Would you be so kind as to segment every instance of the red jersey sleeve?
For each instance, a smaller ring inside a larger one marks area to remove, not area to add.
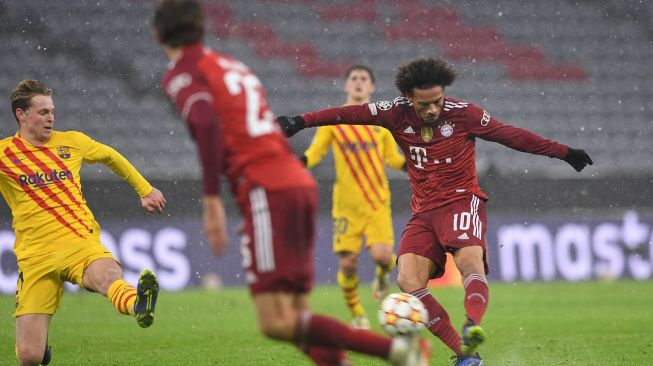
[[[530,131],[499,122],[483,109],[470,103],[466,111],[466,116],[465,120],[466,128],[470,134],[485,140],[496,142],[519,151],[563,159],[567,153],[568,147],[555,141],[546,139]]]
[[[344,106],[320,110],[303,114],[302,117],[306,122],[306,127],[311,127],[327,125],[347,124],[360,125],[378,125],[384,127],[389,128],[395,119],[398,105],[389,101],[378,101],[380,102],[358,105]]]
[[[171,86],[180,85],[180,80],[185,79],[184,87],[177,89],[165,88],[183,118],[187,121],[191,135],[196,141],[202,167],[203,183],[203,190],[205,195],[219,195],[220,189],[220,175],[222,171],[223,155],[223,145],[217,118],[213,103],[213,97],[206,83],[195,76],[184,73],[173,77],[167,85]]]

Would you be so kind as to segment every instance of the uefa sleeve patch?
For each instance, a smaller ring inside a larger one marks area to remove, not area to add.
[[[372,115],[375,116],[378,114],[377,108],[375,104],[373,103],[369,103],[368,106]]]
[[[376,102],[376,107],[377,105],[378,109],[385,111],[391,109],[392,105],[392,103],[388,101],[380,101]]]
[[[490,114],[484,110],[483,111],[483,115],[481,120],[480,123],[483,126],[487,126],[491,118]]]

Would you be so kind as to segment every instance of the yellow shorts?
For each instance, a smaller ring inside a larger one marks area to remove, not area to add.
[[[348,252],[359,254],[363,243],[364,238],[366,249],[373,244],[385,244],[390,246],[394,246],[394,232],[392,223],[391,210],[389,206],[384,206],[375,211],[371,211],[365,214],[358,212],[354,213],[353,210],[334,210],[333,215],[333,249],[334,253]]]
[[[103,258],[116,259],[98,240],[90,239],[88,240],[69,244],[63,249],[42,255],[18,260],[18,278],[16,294],[16,311],[14,316],[33,313],[54,314],[59,308],[63,292],[63,282],[67,281],[83,287],[83,272],[93,261]]]

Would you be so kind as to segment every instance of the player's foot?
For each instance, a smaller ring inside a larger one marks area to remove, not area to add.
[[[482,327],[473,323],[469,322],[463,327],[462,334],[462,339],[463,343],[461,346],[461,350],[464,355],[470,356],[475,354],[477,349],[485,340],[487,336],[485,332]]]
[[[453,366],[485,366],[484,362],[481,358],[478,353],[473,354],[475,355],[469,355],[453,356],[452,359],[455,359]]]
[[[137,322],[140,327],[147,328],[153,323],[154,317],[154,313],[159,287],[157,279],[154,273],[150,269],[146,269],[141,272],[137,287],[137,298],[134,304],[134,311]]]
[[[361,316],[355,316],[351,319],[350,324],[353,328],[357,329],[370,330],[371,326],[368,318],[364,315],[359,315]]]
[[[388,295],[390,284],[390,273],[386,273],[381,276],[375,276],[375,277],[372,283],[372,291],[373,297],[376,301],[380,301],[384,299]]]
[[[390,353],[389,360],[392,365],[399,366],[429,366],[430,348],[429,342],[425,339],[421,339],[417,337],[405,336],[398,336],[393,338],[393,342]]]
[[[51,359],[51,348],[52,347],[48,346],[48,343],[46,339],[46,344],[44,354],[42,360],[40,364],[43,365],[47,365],[50,363]]]

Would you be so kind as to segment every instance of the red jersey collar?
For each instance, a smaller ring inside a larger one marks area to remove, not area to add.
[[[168,66],[169,69],[173,69],[177,64],[186,58],[190,57],[204,53],[204,45],[201,43],[197,43],[195,44],[189,45],[182,48],[181,55],[178,59],[169,63]]]

